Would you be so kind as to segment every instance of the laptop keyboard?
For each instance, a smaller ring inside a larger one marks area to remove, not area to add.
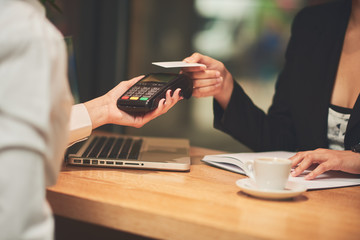
[[[141,139],[128,138],[118,137],[117,138],[113,137],[103,137],[95,136],[91,141],[87,148],[82,155],[83,158],[97,158],[122,159],[137,160],[139,156],[140,151],[143,140]]]

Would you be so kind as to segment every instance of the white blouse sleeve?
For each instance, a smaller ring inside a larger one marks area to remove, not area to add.
[[[87,137],[91,134],[92,130],[92,123],[88,112],[84,104],[79,104],[72,106],[72,107],[70,119],[69,130],[70,130],[68,144],[69,146],[77,142],[87,139]]]
[[[51,209],[46,201],[46,192],[45,187],[55,183],[62,164],[68,137],[68,124],[71,106],[73,102],[67,80],[66,63],[66,50],[63,38],[59,31],[46,19],[44,9],[38,0],[4,1],[0,0],[0,128],[0,239],[53,239],[54,225]]]

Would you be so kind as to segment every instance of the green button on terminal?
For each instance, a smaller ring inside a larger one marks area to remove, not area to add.
[[[141,97],[140,100],[145,101],[149,99],[146,97]]]

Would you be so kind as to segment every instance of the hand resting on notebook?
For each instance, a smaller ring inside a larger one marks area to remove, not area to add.
[[[297,154],[290,158],[293,162],[292,167],[296,167],[292,173],[294,177],[298,176],[312,165],[317,163],[318,165],[315,169],[305,176],[305,180],[310,180],[327,171],[332,170],[338,170],[350,173],[356,174],[360,174],[360,158],[359,153],[356,153],[349,150],[347,151],[324,149],[320,148],[312,151],[308,151],[298,152]]]
[[[181,89],[178,89],[172,94],[170,90],[166,92],[166,99],[161,99],[158,106],[155,110],[144,115],[138,115],[134,116],[127,113],[118,109],[116,105],[116,101],[122,94],[143,77],[144,76],[139,76],[127,81],[123,81],[107,93],[104,95],[84,103],[84,104],[88,111],[93,126],[91,127],[94,129],[102,125],[107,124],[114,124],[121,125],[130,126],[138,128],[142,126],[153,119],[165,113],[172,107],[180,100],[183,99],[179,95]]]

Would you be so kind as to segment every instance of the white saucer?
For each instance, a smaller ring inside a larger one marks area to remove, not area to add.
[[[249,178],[244,178],[246,179],[240,179],[236,181],[236,185],[244,192],[250,195],[261,198],[270,199],[287,199],[292,198],[301,194],[307,190],[305,186],[298,183],[293,182],[289,181],[286,186],[287,187],[283,190],[274,190],[258,189],[253,180]]]

